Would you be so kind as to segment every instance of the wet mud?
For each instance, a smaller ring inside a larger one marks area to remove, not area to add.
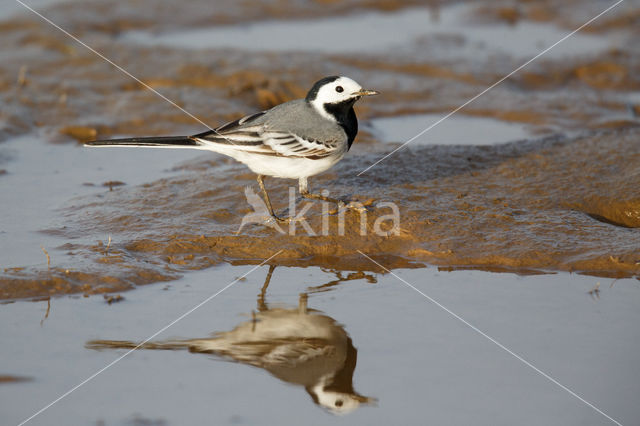
[[[331,193],[361,200],[376,198],[365,213],[325,214],[322,203],[298,199],[296,209],[311,205],[305,217],[306,228],[300,221],[281,231],[262,224],[245,224],[238,234],[242,218],[253,212],[244,195],[246,186],[258,189],[252,175],[236,164],[206,164],[206,170],[133,188],[119,187],[66,209],[64,229],[48,230],[73,241],[88,231],[113,238],[108,250],[104,244],[70,246],[73,256],[91,260],[90,273],[64,269],[5,271],[1,282],[4,298],[52,293],[121,291],[140,284],[171,279],[190,269],[203,268],[223,262],[256,264],[278,252],[270,264],[297,266],[317,265],[340,270],[381,270],[359,253],[363,252],[390,269],[435,264],[443,267],[500,269],[525,273],[560,270],[612,277],[638,276],[640,272],[639,193],[637,184],[640,179],[640,130],[604,131],[574,138],[552,137],[497,146],[442,146],[407,148],[380,164],[375,174],[356,175],[378,157],[372,154],[348,157],[333,172],[312,181],[314,188],[329,188]],[[273,202],[282,215],[287,215],[288,191],[287,181],[267,180]],[[392,202],[399,206],[399,220],[394,222],[391,208],[382,203]],[[340,234],[340,220],[344,221],[344,234]]]
[[[191,178],[157,183],[91,207],[92,214],[73,227],[79,229],[90,227],[117,235],[137,228],[143,234],[148,223],[167,222],[161,212],[168,204],[180,220],[154,234],[123,246],[126,252],[163,258],[170,264],[196,265],[218,260],[242,260],[259,259],[281,250],[275,261],[299,265],[316,264],[345,269],[355,266],[370,269],[358,251],[368,254],[390,268],[417,261],[446,265],[483,265],[491,267],[576,270],[626,275],[640,272],[640,236],[635,228],[640,227],[640,143],[640,131],[628,130],[617,132],[603,132],[573,139],[555,137],[492,147],[434,147],[405,149],[377,166],[377,171],[357,176],[376,156],[357,156],[345,160],[335,170],[335,176],[312,180],[315,188],[330,188],[332,193],[359,200],[376,199],[365,214],[349,211],[344,214],[344,235],[340,235],[340,215],[324,215],[316,202],[305,219],[314,235],[295,223],[295,235],[284,235],[262,225],[245,226],[237,236],[238,219],[248,213],[243,187],[254,184],[250,173],[242,179],[206,174]],[[270,190],[276,206],[287,205],[288,186],[276,181]],[[383,206],[384,201],[399,205],[399,222],[393,223],[391,208]],[[242,167],[233,166],[225,176],[243,175]],[[164,200],[152,195],[168,190],[172,194]],[[310,202],[298,200],[298,209]],[[221,231],[215,232],[202,232],[215,227]]]
[[[242,3],[234,2],[205,18],[194,5],[176,16],[169,1],[152,21],[135,12],[147,2],[102,11],[104,5],[89,3],[81,9],[62,4],[47,9],[48,16],[212,127],[250,112],[303,96],[310,82],[323,75],[344,74],[384,94],[356,107],[362,128],[350,153],[332,170],[310,180],[311,188],[368,204],[366,215],[351,211],[336,215],[332,207],[297,198],[296,212],[310,205],[303,221],[282,228],[242,221],[253,209],[249,194],[260,192],[253,174],[245,167],[215,154],[202,153],[202,160],[179,165],[178,175],[133,186],[119,178],[116,163],[110,184],[91,195],[67,199],[59,213],[59,225],[38,230],[61,240],[49,265],[1,265],[0,299],[32,298],[57,294],[118,292],[140,285],[174,279],[188,271],[226,262],[256,264],[278,252],[269,264],[324,267],[336,270],[380,270],[359,252],[365,253],[388,268],[409,267],[475,268],[526,273],[569,271],[612,277],[640,277],[640,101],[640,54],[632,39],[638,35],[637,14],[630,8],[621,8],[587,30],[616,47],[560,59],[541,58],[457,113],[521,124],[532,137],[522,140],[486,146],[473,145],[473,133],[450,145],[428,145],[429,133],[358,177],[361,172],[405,140],[384,141],[367,122],[374,118],[449,113],[525,61],[488,46],[474,56],[451,56],[458,49],[469,48],[470,41],[454,35],[426,37],[407,49],[357,55],[310,52],[290,54],[222,49],[193,50],[135,45],[122,36],[129,30],[168,31],[269,19],[294,20],[413,8],[413,2],[320,2],[266,2],[248,16]],[[36,17],[27,16],[0,23],[0,36],[7,45],[0,71],[0,140],[35,132],[48,143],[71,144],[112,136],[197,133],[203,126]],[[515,26],[521,23],[553,25],[567,32],[588,20],[601,3],[593,2],[576,15],[573,3],[538,2],[513,8],[470,4],[462,18],[473,24]],[[266,179],[272,200],[280,214],[288,215],[290,181]],[[11,158],[2,160],[0,175],[11,173]],[[388,203],[398,206],[398,220],[394,222],[392,209]],[[3,249],[11,250],[11,242],[2,241]]]

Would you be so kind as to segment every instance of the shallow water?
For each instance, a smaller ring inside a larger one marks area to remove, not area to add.
[[[183,150],[167,155],[157,151],[145,152],[138,150],[129,150],[125,153],[108,150],[99,151],[79,148],[75,145],[46,143],[46,136],[27,135],[7,141],[0,146],[0,157],[9,158],[3,168],[6,174],[2,177],[3,201],[0,205],[0,238],[13,243],[0,245],[0,268],[19,266],[42,265],[46,258],[40,247],[50,250],[67,242],[39,231],[56,226],[64,226],[64,219],[59,218],[60,208],[67,206],[71,199],[103,192],[112,181],[114,188],[124,185],[139,185],[158,178],[175,176],[176,172],[170,173],[169,169],[198,156],[198,152]],[[94,235],[83,242],[88,243],[94,238],[107,240],[109,235]],[[153,164],[154,168],[142,168],[141,164]],[[43,161],[43,158],[55,158],[55,161]]]
[[[513,25],[504,24],[481,26],[469,23],[469,18],[473,16],[473,9],[466,4],[437,8],[411,8],[389,13],[369,12],[315,20],[262,22],[209,28],[190,29],[179,32],[166,33],[132,32],[124,36],[125,40],[146,45],[157,45],[193,49],[228,48],[255,51],[316,51],[324,53],[351,53],[378,54],[391,52],[408,54],[434,39],[461,38],[462,42],[446,56],[461,57],[479,54],[500,54],[518,57],[532,57],[565,36],[570,32],[549,24],[524,22]],[[582,34],[578,34],[550,51],[548,58],[562,58],[568,56],[593,55],[613,45],[616,41]]]
[[[460,115],[453,115],[445,119],[446,114],[439,115],[433,114],[423,114],[419,115],[401,116],[374,119],[370,121],[371,129],[382,141],[404,143],[424,131],[430,129],[426,133],[410,142],[414,145],[490,145],[521,140],[531,137],[522,125],[487,118],[471,117]]]
[[[2,11],[1,18],[6,18],[12,16],[28,15],[32,13],[25,6],[14,0],[0,0],[0,7]],[[74,0],[29,0],[23,1],[26,5],[36,10],[40,10],[61,3],[68,3]]]
[[[73,411],[74,424],[130,424],[136,420],[166,424],[301,424],[388,424],[401,419],[408,424],[422,424],[426,419],[436,424],[611,424],[604,417],[390,275],[368,274],[341,281],[334,273],[316,268],[276,268],[264,296],[263,312],[282,312],[297,319],[300,294],[307,293],[308,316],[328,318],[307,331],[297,329],[300,319],[276,330],[281,337],[262,337],[264,344],[277,348],[288,333],[323,333],[333,327],[336,333],[345,333],[356,352],[346,361],[347,343],[338,343],[326,355],[325,371],[340,371],[343,359],[352,366],[343,372],[352,382],[352,391],[344,379],[331,389],[372,399],[345,416],[334,416],[314,400],[310,389],[292,381],[319,381],[309,369],[296,376],[294,370],[269,373],[269,361],[253,367],[246,362],[221,362],[232,358],[183,350],[139,350],[120,361],[28,423],[33,425],[66,423]],[[446,272],[431,269],[399,270],[395,273],[625,425],[633,423],[640,413],[634,399],[640,389],[640,375],[635,367],[640,340],[637,328],[640,293],[636,280],[610,280],[566,274],[527,276],[470,271]],[[0,385],[0,406],[5,424],[16,424],[126,352],[126,348],[94,350],[84,346],[94,339],[140,342],[250,270],[250,266],[223,266],[192,274],[167,286],[153,286],[124,294],[125,300],[108,305],[101,297],[53,299],[46,319],[47,302],[17,302],[0,307],[1,332],[3,373],[28,377],[31,381]],[[260,294],[269,268],[262,266],[152,340],[203,338],[241,326],[252,328],[252,311],[258,315],[252,333],[262,335],[272,320],[260,316]],[[307,339],[307,345],[317,349],[331,341]],[[599,282],[599,293],[589,295]]]

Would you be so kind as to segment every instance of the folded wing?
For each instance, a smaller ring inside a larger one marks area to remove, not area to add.
[[[290,132],[282,131],[271,127],[260,118],[266,113],[263,111],[226,124],[214,130],[191,136],[203,145],[225,145],[236,150],[258,154],[316,159],[322,158],[332,155],[338,148],[338,141],[320,141]]]

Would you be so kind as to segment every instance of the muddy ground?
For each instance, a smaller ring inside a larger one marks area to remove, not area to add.
[[[303,96],[312,82],[325,75],[344,74],[384,95],[358,103],[357,112],[363,127],[348,156],[332,170],[311,180],[312,187],[369,204],[363,228],[359,213],[344,214],[344,236],[338,230],[339,215],[325,215],[319,202],[305,215],[313,236],[298,223],[295,234],[259,224],[240,225],[244,216],[253,211],[244,194],[248,186],[258,191],[254,175],[245,167],[216,154],[202,153],[202,159],[179,165],[179,175],[138,185],[118,185],[118,165],[113,163],[113,183],[91,195],[67,200],[57,212],[56,225],[37,230],[60,238],[60,246],[49,249],[51,263],[31,265],[0,265],[0,299],[45,297],[53,294],[121,291],[138,285],[174,279],[184,272],[224,262],[257,264],[282,249],[269,263],[278,265],[319,266],[336,270],[370,270],[375,267],[358,252],[365,253],[390,268],[436,265],[442,268],[470,268],[527,273],[570,271],[609,277],[640,277],[640,58],[637,42],[640,15],[632,4],[620,6],[584,30],[589,36],[611,42],[612,47],[569,57],[542,57],[457,113],[519,124],[528,130],[530,138],[499,145],[473,146],[473,133],[455,145],[428,145],[428,131],[422,143],[411,144],[358,177],[359,173],[405,141],[385,144],[366,123],[373,118],[425,113],[449,113],[527,60],[513,54],[450,55],[470,41],[453,37],[431,37],[412,48],[361,54],[305,52],[288,53],[229,49],[194,50],[136,45],[122,35],[132,29],[158,32],[271,19],[287,20],[338,17],[370,11],[391,13],[413,5],[409,2],[262,2],[259,7],[228,1],[203,15],[203,5],[191,3],[185,8],[166,2],[141,18],[146,1],[106,9],[105,4],[59,5],[42,10],[45,15],[212,127],[250,112]],[[26,15],[0,23],[3,61],[0,65],[1,139],[7,141],[21,134],[37,133],[46,143],[78,145],[87,140],[116,136],[195,133],[205,130],[202,125],[36,16]],[[603,9],[601,2],[524,2],[519,4],[471,2],[461,18],[475,25],[553,25],[568,33]],[[282,214],[287,214],[288,188],[296,182],[268,179],[272,200]],[[3,176],[10,173],[11,158],[0,162],[1,191],[20,190],[2,187]],[[392,202],[399,207],[399,221],[381,220],[392,211],[383,202]],[[12,241],[2,240],[2,250],[11,250]],[[375,233],[378,218],[382,232]],[[298,210],[308,202],[299,200]]]

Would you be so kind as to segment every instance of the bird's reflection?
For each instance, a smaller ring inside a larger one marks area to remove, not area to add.
[[[307,307],[307,293],[300,294],[298,308],[270,308],[266,301],[266,294],[275,266],[270,266],[265,282],[258,297],[257,312],[253,312],[250,320],[242,322],[230,331],[213,333],[212,337],[144,343],[140,349],[163,349],[168,350],[187,349],[191,352],[211,354],[265,369],[279,379],[292,384],[303,386],[315,403],[335,414],[347,414],[357,409],[361,404],[373,404],[376,399],[358,394],[353,388],[353,376],[357,359],[357,351],[344,328],[333,319],[319,311]],[[87,343],[87,347],[93,349],[118,348],[134,348],[139,344],[129,341],[95,340]],[[338,274],[338,282],[362,277],[358,275],[344,278]],[[309,289],[314,292],[323,286]]]

